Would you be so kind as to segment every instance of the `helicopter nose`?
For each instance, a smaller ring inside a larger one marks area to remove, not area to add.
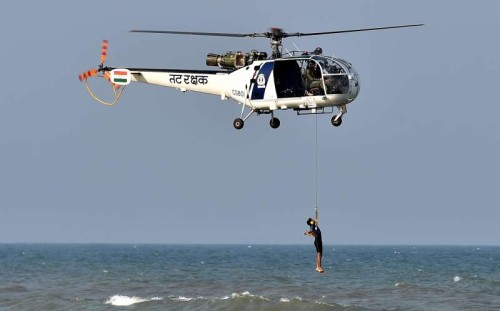
[[[355,69],[351,67],[351,72],[349,75],[350,82],[352,89],[352,93],[356,98],[359,93],[360,89],[360,82],[359,75]]]

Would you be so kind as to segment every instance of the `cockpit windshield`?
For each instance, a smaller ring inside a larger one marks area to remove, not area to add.
[[[323,74],[345,74],[345,70],[340,63],[329,58],[317,56],[311,57],[316,60],[320,65],[322,69]]]
[[[312,63],[315,65],[308,65],[306,72],[306,85],[308,81],[310,81],[309,88],[314,95],[318,94],[317,87],[318,82],[314,82],[313,80],[308,78],[307,70],[311,67],[317,67],[317,71],[321,73],[320,82],[320,95],[329,94],[348,94],[349,90],[349,75],[354,71],[351,66],[346,66],[349,63],[328,57],[315,55],[311,57],[308,64]]]

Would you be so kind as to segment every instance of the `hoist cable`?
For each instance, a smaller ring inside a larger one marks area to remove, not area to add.
[[[315,217],[317,224],[318,222],[318,117],[316,113],[315,118]]]

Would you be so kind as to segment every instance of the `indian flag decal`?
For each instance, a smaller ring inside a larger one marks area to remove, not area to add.
[[[129,70],[127,69],[115,69],[111,71],[111,82],[118,85],[128,85],[131,81],[131,75]]]

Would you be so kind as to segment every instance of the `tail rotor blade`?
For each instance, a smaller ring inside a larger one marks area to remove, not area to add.
[[[91,69],[86,72],[79,75],[79,80],[82,81],[83,81],[93,76],[97,75],[98,71],[97,69]]]
[[[102,45],[101,56],[101,60],[100,64],[102,65],[105,61],[107,56],[108,44],[108,40],[103,40]]]
[[[120,85],[114,84],[111,80],[111,76],[109,72],[107,70],[104,74],[105,79],[112,84],[114,89],[116,90],[120,88]]]

